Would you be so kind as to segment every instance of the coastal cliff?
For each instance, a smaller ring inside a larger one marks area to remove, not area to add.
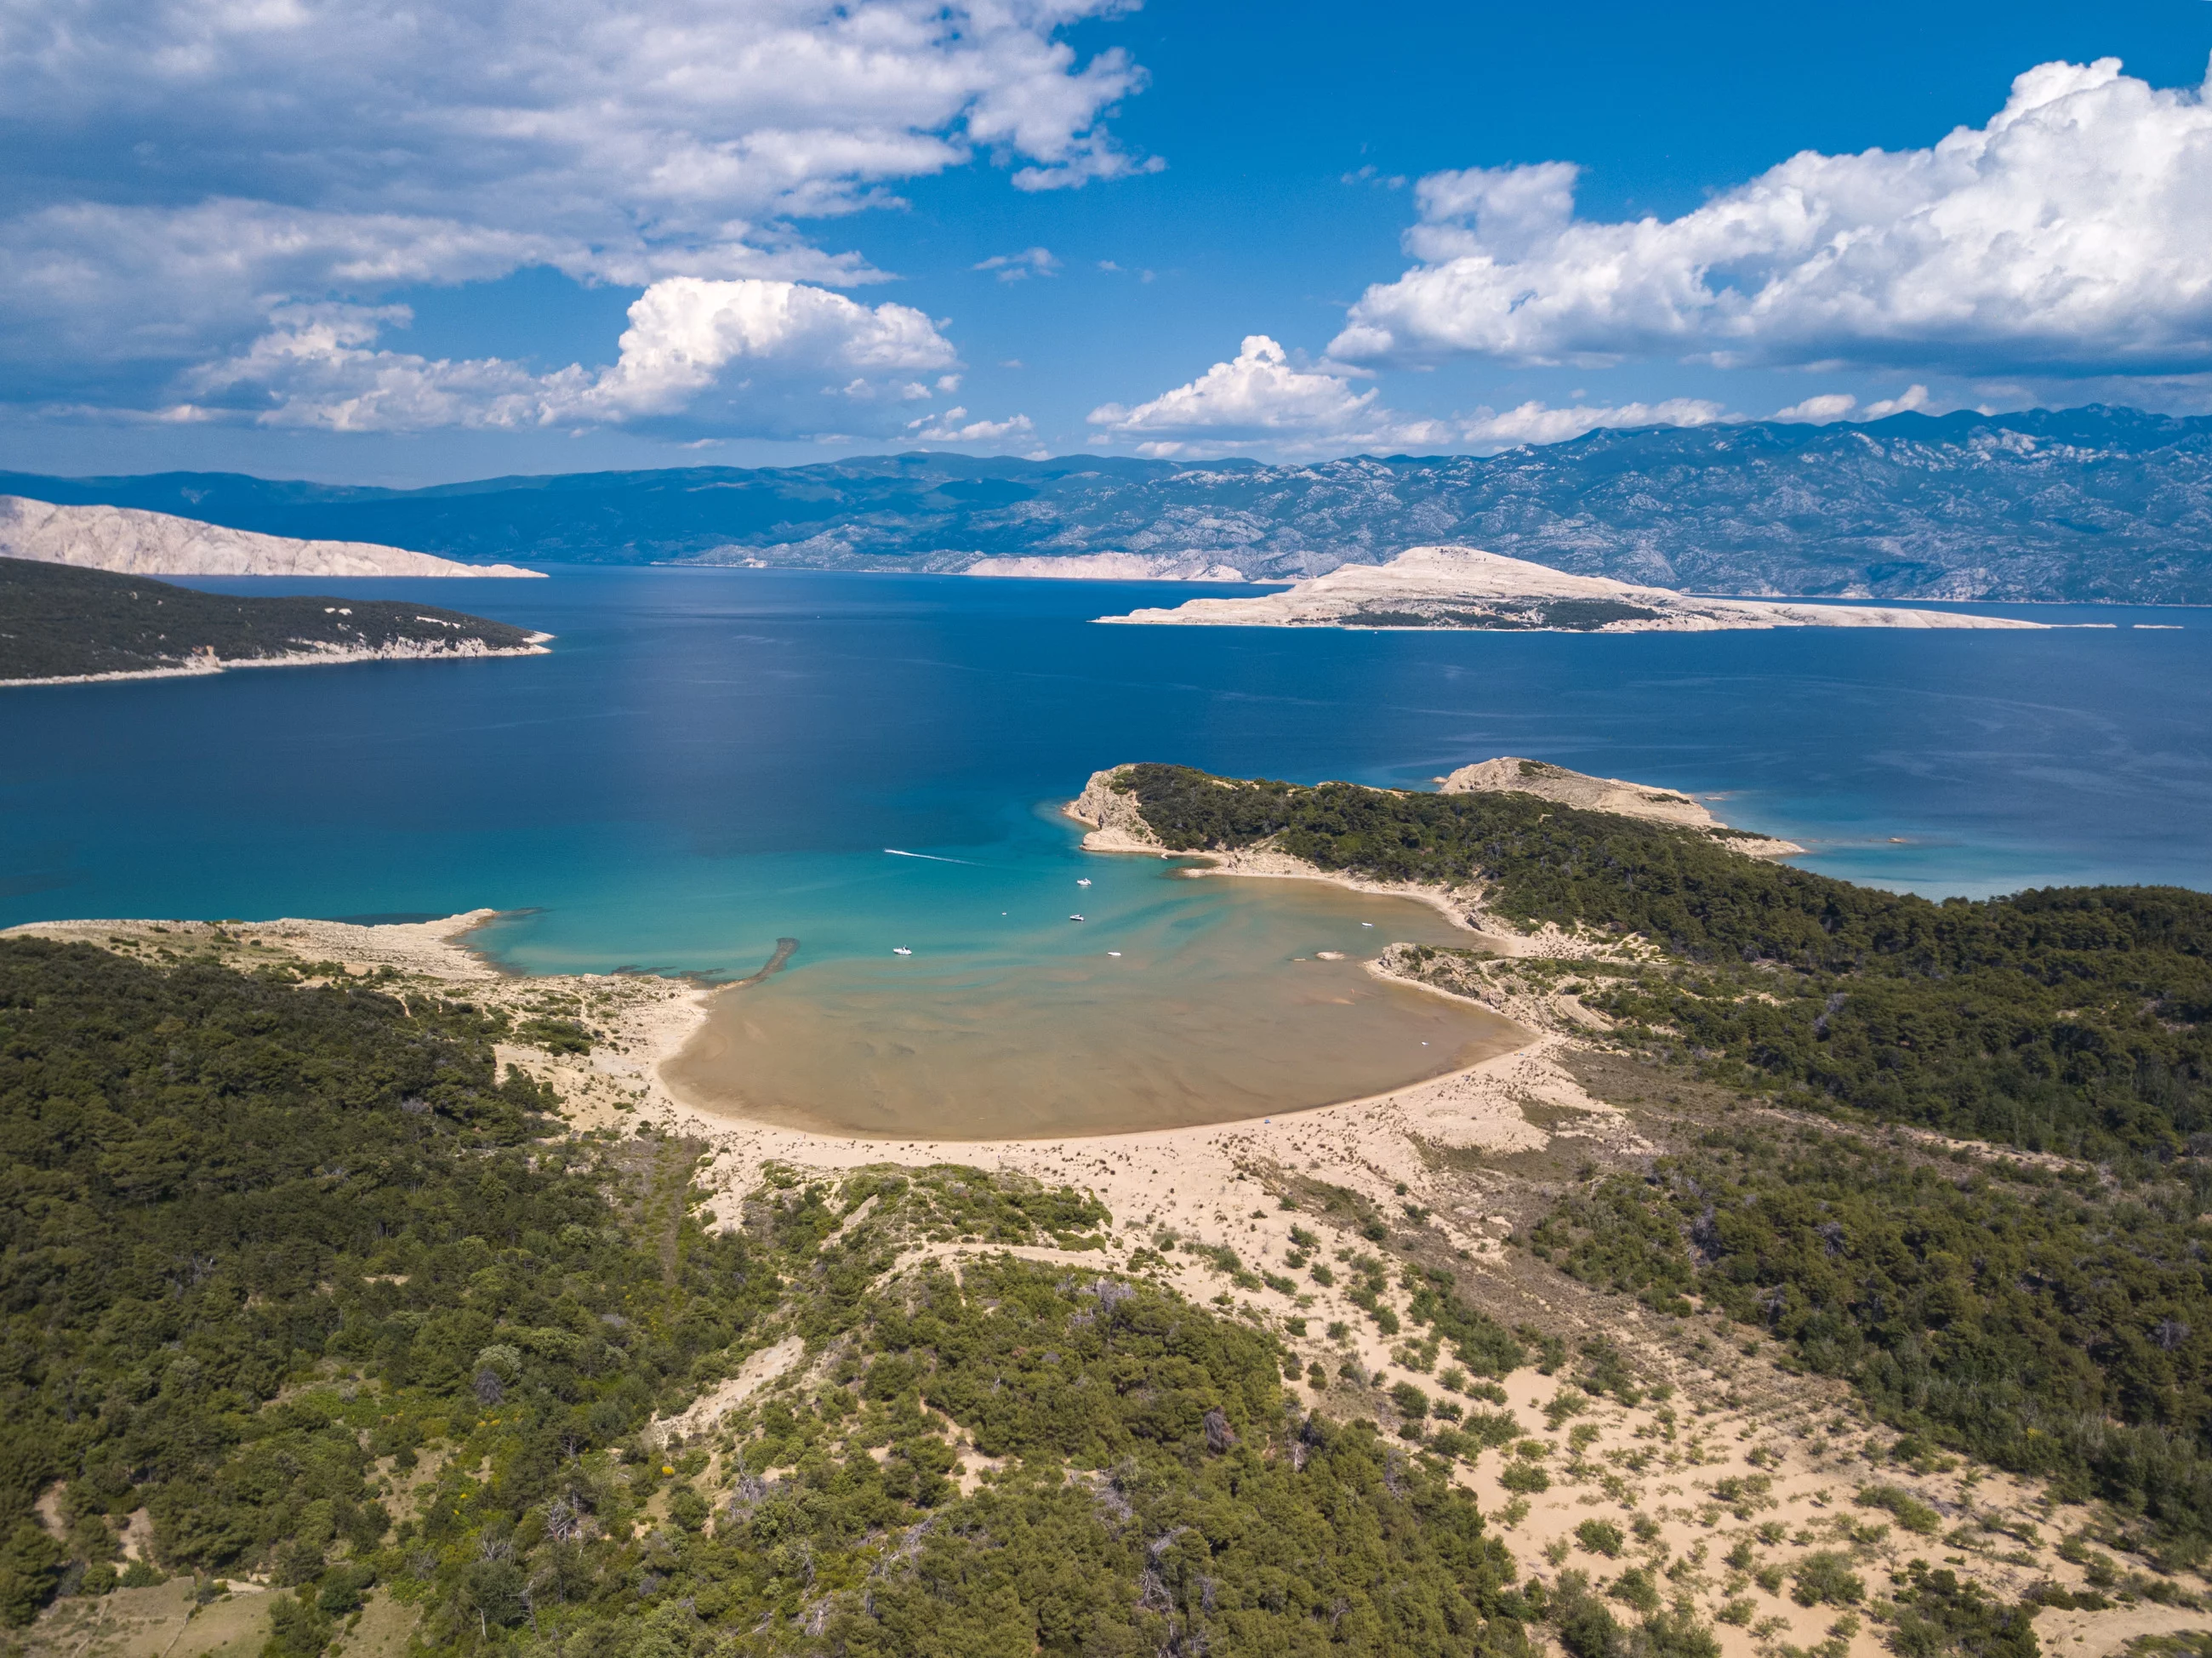
[[[472,565],[404,549],[364,543],[298,539],[247,531],[160,513],[104,506],[64,506],[15,496],[0,496],[0,556],[130,574],[313,577],[542,578],[543,573],[506,563]]]

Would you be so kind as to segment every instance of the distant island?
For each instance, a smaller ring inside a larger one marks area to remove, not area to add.
[[[507,564],[470,565],[420,552],[366,543],[301,539],[252,532],[161,513],[100,506],[59,506],[16,496],[0,495],[0,556],[140,575],[215,575],[309,577],[542,578],[543,573]]]
[[[447,659],[544,653],[550,635],[470,615],[413,603],[306,597],[239,597],[207,593],[152,580],[0,556],[0,685],[213,673],[226,668],[380,659]]]
[[[1708,598],[1603,578],[1570,575],[1541,565],[1463,546],[1413,548],[1384,565],[1352,564],[1293,585],[1286,591],[1246,598],[1194,599],[1172,609],[1146,608],[1099,621],[1139,624],[1460,629],[1623,633],[1808,627],[2014,629],[2040,628],[2040,623],[1901,608],[1792,604],[1763,599]]]

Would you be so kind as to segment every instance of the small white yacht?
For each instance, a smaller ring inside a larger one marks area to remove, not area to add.
[[[911,956],[913,952],[910,948],[902,946],[894,947],[893,953],[899,956],[905,957]]]
[[[1092,884],[1089,878],[1079,878],[1076,883],[1079,887],[1087,887]]]
[[[1071,914],[1068,919],[1072,921],[1081,922],[1086,919],[1080,914]]]

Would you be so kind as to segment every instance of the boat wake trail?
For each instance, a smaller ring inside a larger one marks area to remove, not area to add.
[[[983,865],[974,864],[969,860],[957,859],[931,854],[920,853],[892,848],[884,848],[884,854],[978,867]]]

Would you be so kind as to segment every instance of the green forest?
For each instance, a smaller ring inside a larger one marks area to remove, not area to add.
[[[1692,1297],[1771,1335],[1809,1370],[1850,1380],[1884,1421],[1923,1442],[2045,1479],[2067,1500],[2106,1499],[2146,1521],[2164,1556],[2188,1564],[2203,1559],[2212,1532],[2212,1280],[2195,1193],[2179,1179],[2110,1187],[2094,1172],[1875,1145],[1814,1128],[1716,1127],[1644,1175],[1612,1175],[1571,1195],[1527,1236],[1534,1252],[1586,1282],[1634,1296],[1661,1312],[1689,1313]]]
[[[368,985],[313,988],[202,964],[160,970],[84,945],[0,939],[0,1181],[5,1181],[5,1369],[0,1369],[0,1618],[21,1625],[52,1600],[174,1573],[269,1572],[277,1584],[268,1658],[317,1653],[376,1587],[419,1610],[428,1649],[556,1655],[1148,1653],[1518,1654],[1528,1649],[1515,1564],[1437,1455],[1297,1406],[1273,1338],[1140,1282],[1012,1262],[890,1272],[901,1245],[917,1237],[1087,1247],[1108,1217],[1082,1194],[958,1169],[867,1173],[827,1189],[776,1174],[734,1230],[701,1226],[696,1144],[560,1133],[539,1088],[493,1060],[496,1023],[463,1002],[403,1004]],[[770,1393],[697,1443],[642,1434],[771,1342],[795,1338],[836,1360],[817,1386]],[[157,1564],[118,1565],[121,1519],[149,1512]],[[957,1440],[994,1463],[969,1490],[949,1479]],[[58,1488],[65,1542],[33,1517],[33,1499]]]
[[[222,661],[248,661],[290,655],[318,645],[357,651],[404,645],[443,650],[473,641],[491,650],[520,650],[532,640],[525,629],[412,602],[303,597],[243,597],[210,593],[148,578],[13,558],[0,558],[0,682],[168,669],[185,665],[196,655]]]
[[[2176,887],[2048,890],[1982,902],[1929,900],[1863,887],[1734,853],[1710,832],[1571,809],[1522,793],[1401,794],[1340,783],[1312,787],[1217,779],[1188,768],[1141,764],[1116,779],[1168,847],[1218,851],[1267,841],[1321,867],[1391,880],[1480,884],[1487,912],[1523,927],[1549,923],[1648,940],[1670,959],[1664,971],[1605,969],[1589,1004],[1628,1023],[1632,1035],[1790,1104],[2075,1156],[2155,1165],[2185,1154],[2191,1136],[2212,1130],[2212,896]]]
[[[227,1573],[273,1582],[266,1658],[321,1654],[370,1596],[408,1608],[424,1649],[548,1658],[964,1654],[1532,1655],[1548,1637],[1578,1658],[1713,1658],[1714,1634],[1681,1610],[1518,1563],[1450,1469],[1513,1438],[1510,1412],[1427,1415],[1426,1392],[1333,1413],[1300,1402],[1306,1367],[1261,1325],[1109,1269],[976,1257],[955,1270],[905,1253],[933,1243],[1038,1244],[1085,1258],[1115,1220],[1084,1193],[955,1166],[851,1171],[834,1183],[773,1164],[730,1225],[709,1224],[701,1145],[652,1132],[571,1131],[550,1090],[495,1058],[508,1016],[339,974],[330,982],[15,938],[0,946],[0,1625],[19,1628],[53,1603],[173,1575],[214,1595]],[[1150,766],[1121,777],[1168,846],[1194,852],[1273,841],[1328,868],[1480,887],[1492,915],[1613,941],[1612,959],[1516,964],[1612,1018],[1610,1043],[1653,1074],[1692,1076],[1733,1103],[1657,1156],[1579,1173],[1514,1240],[1534,1260],[1669,1317],[1715,1309],[1794,1367],[1850,1382],[1910,1462],[1961,1451],[2111,1504],[2167,1564],[2204,1559],[2212,1534],[2212,1291],[2201,1233],[2212,1204],[2212,1135],[2202,1121],[2208,899],[2174,889],[2051,890],[1969,905],[1895,897],[1743,857],[1711,835],[1504,795],[1431,796],[1229,780]],[[1893,1588],[1883,1636],[1899,1651],[2033,1654],[2032,1611],[1932,1569]],[[1402,1262],[1410,1344],[1484,1377],[1565,1362],[1556,1335],[1504,1327],[1460,1297],[1468,1278]],[[786,1347],[809,1361],[695,1434],[684,1407]],[[1383,1261],[1355,1251],[1336,1258],[1361,1289],[1385,1285]],[[1601,1342],[1595,1389],[1630,1397],[1634,1383]],[[125,1559],[123,1525],[150,1521],[148,1558]],[[1391,1254],[1379,1212],[1360,1231]]]
[[[1510,923],[1582,928],[1660,952],[1531,967],[1614,1021],[1612,1041],[1771,1106],[1832,1119],[1834,1132],[1748,1117],[1641,1175],[1610,1175],[1570,1195],[1528,1241],[1579,1278],[1686,1315],[1693,1296],[1776,1336],[1809,1369],[1848,1378],[1893,1425],[2136,1512],[2172,1558],[2197,1560],[2212,1548],[2212,1271],[2202,1224],[2211,1212],[2212,896],[2172,887],[2047,890],[1978,902],[1895,896],[1741,855],[1707,832],[1584,811],[1519,793],[1404,794],[1355,786],[1221,780],[1182,767],[1137,766],[1117,779],[1169,847],[1215,851],[1266,841],[1322,866],[1385,878],[1480,884],[1484,908]],[[2081,1160],[2058,1169],[1959,1151],[1960,1163],[1842,1133],[1887,1123]]]

